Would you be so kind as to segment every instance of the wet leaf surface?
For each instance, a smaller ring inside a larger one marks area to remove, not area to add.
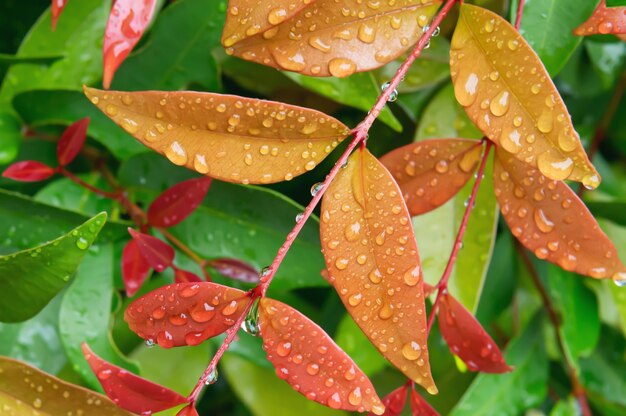
[[[124,247],[121,261],[122,277],[126,294],[131,297],[139,290],[150,274],[151,268],[150,264],[142,254],[138,247],[138,244],[133,238],[126,243]]]
[[[84,144],[90,119],[87,117],[75,122],[66,129],[61,136],[57,145],[57,159],[60,165],[64,166],[72,162],[82,148]]]
[[[211,184],[211,178],[204,178],[192,179],[178,183],[159,195],[152,203],[148,209],[148,222],[151,226],[167,228],[176,225],[186,218],[201,204],[209,189]]]
[[[582,24],[574,30],[574,34],[580,36],[587,36],[595,34],[626,34],[626,6],[616,7],[607,7],[606,0],[602,0],[591,16]]]
[[[147,262],[153,268],[158,272],[162,272],[166,269],[171,266],[175,255],[175,251],[169,244],[158,238],[153,236],[136,231],[129,227],[129,232],[134,240],[137,244],[137,248]]]

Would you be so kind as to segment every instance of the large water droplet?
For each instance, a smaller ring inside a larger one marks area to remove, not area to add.
[[[466,77],[460,76],[456,80],[454,85],[455,93],[456,97],[460,104],[466,107],[471,105],[475,102],[477,95],[477,88],[479,81],[479,79],[476,73],[469,73]]]
[[[318,192],[322,189],[323,185],[323,183],[319,182],[312,185],[310,192],[313,197],[317,195]]]
[[[242,322],[241,327],[245,332],[253,336],[258,336],[260,332],[259,317],[259,299],[256,299],[248,312],[244,321]]]
[[[88,248],[89,246],[89,242],[85,238],[81,236],[81,237],[77,239],[76,244],[77,248],[81,249],[79,250],[84,250]]]
[[[216,368],[214,368],[208,375],[204,383],[206,386],[211,385],[217,382],[218,378],[218,372]]]
[[[552,179],[559,180],[563,180],[567,178],[574,169],[574,164],[571,158],[562,156],[559,152],[554,149],[549,149],[537,157],[537,164],[542,174]]]
[[[353,74],[356,70],[356,64],[351,60],[344,58],[334,58],[329,62],[328,67],[330,73],[334,76],[339,78],[346,77]]]
[[[398,96],[398,92],[395,88],[390,94],[387,101],[390,102],[394,102],[397,100]],[[381,90],[384,92],[391,86],[390,82],[386,82],[381,86]]]
[[[408,360],[409,360],[413,361],[418,359],[421,355],[422,354],[420,345],[417,342],[413,341],[403,345],[402,350],[402,355]]]

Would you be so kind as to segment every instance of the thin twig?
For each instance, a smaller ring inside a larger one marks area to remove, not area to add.
[[[84,181],[63,167],[59,167],[58,172],[80,186],[100,196],[111,199],[118,199],[118,192],[111,192],[100,189]]]
[[[519,31],[521,24],[525,0],[519,0],[518,5],[515,22],[514,27],[515,25],[515,29]]]

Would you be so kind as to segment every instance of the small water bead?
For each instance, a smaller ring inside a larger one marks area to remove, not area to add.
[[[619,287],[626,287],[626,273],[622,272],[616,273],[616,276],[613,277],[615,285]],[[617,275],[617,279],[616,277]]]
[[[323,185],[323,183],[319,182],[312,185],[310,192],[313,197],[315,197],[320,190],[322,189]]]
[[[146,347],[151,348],[155,346],[155,341],[151,338],[146,340],[145,339],[145,343]]]
[[[214,368],[209,374],[206,379],[204,383],[204,384],[208,386],[213,384],[217,382],[218,378],[218,372],[216,368]]]
[[[296,223],[300,223],[304,217],[304,213],[298,213],[295,218]]]
[[[260,280],[262,281],[270,275],[271,271],[270,267],[268,266],[266,267],[265,267],[260,271],[259,276]]]
[[[398,96],[398,92],[395,88],[391,93],[388,98],[388,102],[394,102],[397,100]],[[385,92],[390,87],[391,83],[389,82],[385,82],[381,87],[382,92]]]
[[[253,336],[257,336],[260,334],[259,315],[259,299],[256,299],[248,312],[244,321],[242,322],[241,327],[245,332]]]

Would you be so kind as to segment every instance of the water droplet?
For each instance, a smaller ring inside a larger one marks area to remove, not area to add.
[[[509,95],[510,97],[509,91],[503,90],[491,100],[490,105],[490,109],[491,113],[495,116],[500,116],[504,115],[508,111],[509,105]]]
[[[330,408],[336,409],[340,409],[342,405],[342,403],[339,395],[336,391],[328,398],[327,403]]]
[[[349,304],[354,307],[359,305],[361,303],[362,299],[362,295],[361,293],[358,293],[351,295],[348,300]]]
[[[433,32],[432,35],[432,37],[436,37],[439,36],[441,31],[439,26],[437,26]]]
[[[394,102],[397,100],[398,96],[398,92],[395,88],[390,94],[387,101],[390,102]],[[384,92],[391,86],[390,82],[386,82],[381,86],[381,90]]]
[[[296,223],[297,223],[301,222],[304,217],[304,213],[298,213],[295,218]]]
[[[315,363],[309,363],[306,368],[307,373],[311,375],[315,375],[318,374],[319,370],[319,365]]]
[[[466,107],[471,105],[475,102],[477,95],[477,88],[479,79],[476,73],[469,73],[466,77],[460,76],[456,79],[454,86],[455,92],[456,97],[460,104]]]
[[[282,342],[280,343],[279,343],[276,350],[277,354],[281,357],[285,357],[289,355],[291,351],[293,345],[289,342]]]
[[[155,346],[155,341],[151,338],[145,340],[145,345],[149,348],[151,348]]]
[[[584,185],[586,189],[592,190],[596,189],[599,185],[600,183],[600,179],[598,175],[594,174],[589,174],[585,176],[584,176],[582,181],[583,187]]]
[[[619,272],[615,274],[614,274],[612,278],[613,278],[615,284],[619,287],[626,287],[626,272]]]
[[[374,268],[369,274],[368,277],[371,282],[375,284],[379,284],[382,280],[382,274],[378,268]]]
[[[218,378],[218,372],[216,368],[215,368],[211,370],[211,371],[208,375],[204,383],[204,384],[208,386],[213,384],[217,382]]]
[[[312,185],[310,192],[313,197],[317,195],[318,192],[322,189],[323,185],[323,183],[319,182]]]
[[[421,355],[422,354],[420,345],[417,342],[413,341],[403,345],[402,350],[402,355],[408,360],[409,360],[413,361],[418,359]]]
[[[85,238],[81,236],[81,237],[77,239],[76,244],[77,248],[81,249],[79,250],[84,250],[88,248],[89,246],[89,242]]]
[[[358,406],[362,401],[362,395],[361,391],[359,387],[357,387],[349,393],[348,398],[349,403],[354,406]]]
[[[419,265],[418,265],[413,268],[408,269],[404,274],[404,282],[409,286],[415,286],[420,280],[421,269]]]
[[[543,133],[548,133],[552,131],[553,127],[553,119],[552,112],[549,110],[543,110],[537,121],[537,128]]]
[[[563,180],[567,178],[574,169],[574,164],[571,158],[562,156],[556,149],[549,149],[537,157],[537,164],[542,174],[552,179],[559,180]]]
[[[168,159],[173,163],[180,166],[184,165],[188,159],[186,151],[178,141],[173,141],[170,146],[165,149],[165,154]]]
[[[356,70],[356,64],[351,60],[344,58],[334,58],[329,62],[328,67],[330,73],[334,76],[339,78],[346,77],[353,74]]]
[[[259,276],[260,280],[263,281],[270,275],[271,271],[270,267],[268,266],[266,267],[265,267],[260,271]]]

